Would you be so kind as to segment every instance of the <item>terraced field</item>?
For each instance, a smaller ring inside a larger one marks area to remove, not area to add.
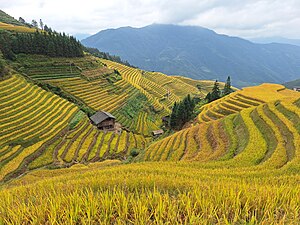
[[[62,99],[57,96],[47,92],[38,87],[28,83],[20,75],[13,75],[12,77],[0,82],[0,157],[0,181],[8,174],[18,169],[22,169],[27,166],[23,160],[33,157],[43,148],[45,143],[58,135],[66,129],[70,120],[78,111],[77,107],[67,101]]]
[[[192,81],[186,82],[180,79],[160,73],[154,72],[148,72],[137,69],[130,67],[114,62],[106,60],[100,60],[110,68],[118,70],[121,74],[124,80],[125,80],[131,84],[144,94],[155,108],[157,111],[162,111],[166,114],[170,113],[170,110],[174,103],[179,101],[187,95],[190,94],[194,96],[204,97],[204,94],[198,90],[197,86],[196,88],[197,81],[194,81],[194,86]],[[211,90],[211,87],[207,88],[203,85],[203,90]]]
[[[235,167],[258,166],[264,168],[279,168],[288,164],[290,165],[299,160],[300,142],[299,131],[300,121],[300,109],[296,102],[300,98],[300,94],[287,90],[283,90],[283,87],[279,85],[266,85],[250,88],[234,93],[223,99],[212,104],[214,106],[209,107],[205,106],[206,113],[215,110],[220,104],[228,102],[235,98],[235,106],[239,103],[238,98],[250,102],[255,105],[249,106],[233,112],[228,112],[228,115],[223,114],[219,119],[210,117],[209,122],[203,122],[197,125],[179,132],[149,146],[141,158],[142,160],[151,161],[190,161],[209,162],[205,165],[215,167]],[[268,92],[273,97],[264,97]],[[267,102],[264,103],[259,99],[263,99]]]
[[[189,80],[185,82],[178,78],[167,76],[163,74],[146,72],[109,61],[103,60],[87,55],[83,58],[75,58],[71,59],[65,58],[54,58],[39,56],[18,56],[17,60],[20,64],[20,71],[31,79],[50,84],[61,88],[66,92],[74,96],[95,110],[103,110],[112,113],[125,128],[136,133],[146,136],[151,136],[151,131],[159,129],[162,123],[161,120],[162,116],[168,115],[174,102],[178,101],[190,93],[196,96],[203,96],[196,86],[199,82],[196,80],[193,87],[193,80]],[[136,99],[141,99],[140,94],[146,95],[146,99],[141,100],[143,104],[139,104],[139,107],[134,107],[137,103]],[[211,86],[203,85],[203,90],[210,90]],[[121,75],[115,74],[116,69]],[[107,64],[109,68],[103,65]]]
[[[122,160],[126,159],[132,148],[143,149],[147,143],[147,140],[142,136],[124,131],[120,135],[113,132],[106,132],[100,131],[94,127],[85,116],[73,129],[70,129],[54,141],[49,147],[47,151],[38,158],[29,164],[29,169],[33,169],[51,165],[56,167],[59,166],[68,166],[79,163],[83,164],[106,160],[107,159],[118,159]]]
[[[285,90],[283,86],[274,84],[264,84],[256,87],[244,88],[243,90],[235,92],[225,97],[210,103],[201,108],[201,112],[198,117],[200,122],[206,122],[219,119],[231,114],[237,113],[244,109],[252,107],[257,107],[257,106],[266,102],[278,100],[288,96],[291,94],[289,90]]]
[[[74,118],[82,113],[75,105],[55,95],[27,82],[24,78],[19,75],[13,75],[12,77],[0,82],[0,176],[0,180],[7,180],[29,170],[45,166],[69,166],[76,163],[84,163],[100,161],[111,158],[118,158],[123,159],[127,157],[132,148],[143,149],[147,144],[147,140],[143,136],[124,131],[120,134],[115,134],[111,132],[107,133],[100,132],[92,126],[86,116],[82,116],[75,127],[71,127]]]
[[[123,112],[129,110],[136,119],[127,125],[136,128],[136,133],[124,130],[121,134],[101,132],[93,127],[84,113],[71,103],[28,82],[21,75],[15,75],[0,82],[0,180],[6,183],[1,183],[0,196],[0,224],[170,224],[295,224],[299,221],[300,143],[300,93],[287,90],[281,86],[266,84],[256,87],[246,88],[203,107],[199,117],[199,123],[149,145],[150,139],[144,137],[149,131],[158,127],[156,118],[139,105],[149,104],[148,99],[140,93],[139,88],[124,79],[109,81],[103,78],[108,74],[102,71],[103,76],[95,76],[90,73],[84,73],[92,79],[84,79],[82,75],[63,79],[44,76],[40,80],[53,84],[58,84],[76,96],[82,94],[77,85],[83,87],[82,92],[87,94],[86,89],[100,95],[99,89],[110,95],[109,88],[113,85],[118,86],[120,90],[135,90],[124,99],[128,102],[114,111],[122,120]],[[134,160],[140,163],[125,164],[118,160],[127,159],[131,150],[136,148],[142,151]],[[75,66],[80,71],[98,70],[94,68],[80,69]],[[83,94],[82,97],[87,103],[90,99]],[[213,117],[211,113],[220,113],[219,117]],[[147,92],[155,95],[149,88]],[[134,95],[139,96],[132,101]],[[57,167],[70,167],[61,169]]]

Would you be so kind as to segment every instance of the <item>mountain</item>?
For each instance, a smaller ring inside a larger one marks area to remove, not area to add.
[[[167,74],[177,74],[196,79],[216,79],[225,80],[228,75],[232,76],[233,84],[237,86],[244,86],[267,82],[281,83],[298,78],[300,75],[300,47],[283,44],[256,44],[240,38],[217,34],[213,31],[202,27],[169,25],[156,24],[140,28],[125,27],[116,29],[110,29],[102,31],[83,40],[82,43],[89,47],[95,47],[102,51],[118,55],[133,64],[143,69],[149,70],[160,71]]]
[[[294,81],[287,82],[283,84],[284,86],[290,89],[293,89],[295,87],[300,87],[300,79],[296,79],[298,80],[292,80]]]
[[[277,43],[288,44],[300,46],[300,39],[292,39],[281,37],[266,37],[264,38],[256,38],[248,39],[251,41],[255,43],[265,44],[272,43]]]

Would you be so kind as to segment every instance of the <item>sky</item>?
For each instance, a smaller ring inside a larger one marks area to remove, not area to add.
[[[27,21],[42,19],[49,26],[58,31],[64,31],[69,34],[94,34],[102,30],[110,28],[116,28],[125,26],[140,27],[155,23],[202,26],[213,30],[219,33],[247,38],[268,37],[278,36],[296,39],[300,39],[300,0],[172,0],[76,0],[0,0],[0,9],[16,18],[22,17]]]

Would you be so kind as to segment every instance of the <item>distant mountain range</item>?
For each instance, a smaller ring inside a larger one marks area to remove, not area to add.
[[[172,75],[181,75],[197,79],[214,79],[225,80],[228,75],[232,76],[233,84],[239,87],[254,85],[265,82],[283,83],[300,77],[300,47],[286,44],[256,44],[241,38],[218,34],[211,30],[202,27],[169,25],[156,24],[140,28],[124,27],[116,29],[112,29],[104,30],[83,40],[82,43],[87,46],[97,48],[102,51],[117,55],[142,69],[158,71]]]
[[[300,39],[290,39],[282,37],[266,37],[264,38],[256,38],[248,39],[251,41],[255,43],[267,44],[270,43],[275,43],[288,44],[300,46]]]
[[[290,89],[293,89],[295,87],[300,87],[300,79],[298,79],[296,80],[290,81],[283,84],[284,86]]]

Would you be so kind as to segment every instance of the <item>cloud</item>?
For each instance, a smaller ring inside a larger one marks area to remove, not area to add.
[[[300,0],[242,0],[178,0],[174,1],[168,0],[88,0],[53,0],[49,1],[41,0],[0,0],[0,8],[18,19],[20,15],[28,21],[34,19],[38,20],[42,18],[46,24],[59,31],[64,31],[71,34],[82,33],[87,33],[92,34],[104,29],[126,26],[140,27],[154,23],[168,23],[186,25],[194,25],[206,27],[214,30],[220,33],[244,37],[255,37],[282,36],[292,38],[300,38]]]

